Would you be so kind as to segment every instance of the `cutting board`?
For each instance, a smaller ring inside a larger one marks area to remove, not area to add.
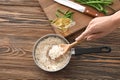
[[[40,4],[40,5],[43,9],[46,14],[46,16],[47,16],[49,20],[53,20],[56,19],[56,15],[55,14],[57,10],[57,9],[66,10],[71,10],[69,11],[74,12],[73,16],[73,20],[77,23],[75,25],[71,27],[65,32],[61,31],[60,29],[56,28],[53,26],[51,24],[51,27],[53,27],[54,31],[58,34],[63,36],[66,37],[82,29],[83,28],[84,28],[88,25],[92,18],[93,20],[93,17],[87,15],[79,12],[77,11],[62,5],[57,3],[52,0],[38,0]],[[120,0],[114,0],[113,4],[108,8],[107,7],[108,13],[108,15],[110,15],[114,13],[114,12],[120,10]],[[95,12],[96,10],[90,7],[89,8],[94,10]],[[87,7],[89,6],[83,5]],[[111,10],[114,9],[115,11]]]

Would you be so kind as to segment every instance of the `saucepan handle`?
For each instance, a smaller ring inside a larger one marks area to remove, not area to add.
[[[111,51],[111,47],[106,46],[102,46],[102,47],[89,48],[85,48],[75,47],[75,55],[87,54],[94,53],[110,53]]]

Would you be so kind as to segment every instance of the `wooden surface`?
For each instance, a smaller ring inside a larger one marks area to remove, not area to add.
[[[60,71],[55,73],[49,73],[42,70],[36,66],[33,60],[32,55],[32,49],[35,42],[41,37],[47,34],[54,33],[53,29],[51,28],[48,20],[40,6],[37,0],[0,0],[0,80],[7,79],[5,80],[22,79],[30,79],[39,80],[37,79],[44,80],[89,80],[119,80],[120,78],[120,28],[119,28],[109,35],[101,39],[95,41],[89,42],[85,42],[80,45],[82,47],[88,47],[105,46],[103,45],[111,46],[112,50],[113,51],[109,54],[105,53],[99,54],[92,53],[94,54],[89,54],[78,56],[72,56],[71,60],[67,67]],[[71,42],[75,40],[73,39],[78,36],[81,33],[79,32],[76,33],[66,38]]]
[[[54,31],[58,34],[62,35],[62,36],[66,37],[82,29],[83,28],[85,28],[87,26],[91,19],[93,19],[93,17],[89,16],[79,12],[80,11],[77,11],[62,5],[58,3],[53,0],[38,0],[41,6],[46,14],[46,16],[47,16],[49,20],[53,20],[56,19],[56,15],[55,15],[57,10],[59,9],[62,10],[66,10],[64,11],[71,10],[69,11],[74,12],[73,16],[73,20],[77,23],[75,25],[71,27],[65,32],[64,32],[61,30],[53,26],[50,27],[53,27]],[[119,6],[120,2],[119,0],[113,0],[113,4],[109,6],[112,8],[107,8],[109,7],[106,8],[108,12],[107,15],[113,14],[115,12],[111,9],[115,9],[113,10],[118,11],[120,8],[120,4]],[[91,10],[95,13],[100,13],[98,11],[92,8],[85,5],[83,6],[85,6]]]

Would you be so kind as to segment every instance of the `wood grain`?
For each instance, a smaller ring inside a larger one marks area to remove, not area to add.
[[[89,42],[85,42],[80,45],[80,47],[94,47],[108,45],[106,46],[111,46],[112,50],[112,52],[108,54],[107,53],[97,54],[94,53],[90,54],[86,54],[79,56],[72,56],[71,60],[67,67],[60,71],[55,73],[49,73],[42,70],[36,66],[33,60],[32,55],[32,51],[34,43],[41,37],[47,34],[49,34],[54,33],[54,32],[50,26],[49,22],[45,14],[41,8],[37,0],[0,0],[0,80],[5,80],[22,79],[27,80],[25,79],[42,80],[119,80],[120,78],[120,28],[116,29],[114,32],[103,38],[95,41]],[[76,37],[82,32],[78,32],[66,38],[71,42],[73,42],[75,37]]]

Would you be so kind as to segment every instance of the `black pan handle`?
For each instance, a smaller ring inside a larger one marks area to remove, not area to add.
[[[94,53],[110,53],[111,51],[111,47],[106,46],[102,46],[102,47],[89,48],[85,48],[75,47],[75,55],[87,54]]]

